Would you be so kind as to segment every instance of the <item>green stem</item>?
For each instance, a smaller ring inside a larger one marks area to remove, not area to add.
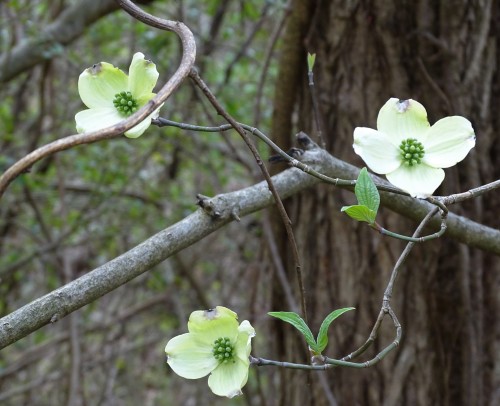
[[[385,235],[402,240],[415,243],[419,243],[435,239],[441,237],[445,232],[447,228],[446,222],[448,214],[448,209],[440,199],[432,197],[432,196],[426,199],[431,203],[437,206],[429,213],[432,213],[431,218],[439,209],[441,212],[441,223],[439,231],[429,235],[420,237],[411,237],[399,234],[385,229],[376,222],[369,224],[369,226],[379,232],[380,234]]]
[[[419,243],[435,239],[441,237],[444,233],[446,231],[447,227],[446,223],[442,223],[441,228],[438,232],[425,236],[416,238],[399,234],[385,229],[381,227],[376,229],[383,235],[387,235],[391,237],[410,242],[415,242]]]

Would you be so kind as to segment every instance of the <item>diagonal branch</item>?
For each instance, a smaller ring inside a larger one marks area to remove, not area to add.
[[[158,233],[129,251],[75,280],[11,313],[0,320],[0,349],[6,347],[47,324],[55,322],[70,313],[88,304],[140,275],[174,254],[195,243],[233,220],[273,205],[274,201],[266,183],[262,182],[234,192],[219,195],[209,200],[209,206],[213,208],[211,216],[203,209],[199,209],[177,223]],[[448,228],[446,236],[450,236],[457,241],[500,255],[500,231],[479,224],[450,212],[448,218]],[[330,176],[355,179],[359,172],[358,168],[335,158],[322,149],[316,148],[305,152],[302,157],[303,161],[315,169]],[[271,178],[281,198],[287,198],[319,183],[319,179],[313,177],[296,168],[291,168]],[[428,202],[407,197],[382,193],[382,204],[408,218],[420,221],[435,207]],[[429,224],[434,227],[439,226],[440,219],[436,217]],[[383,179],[374,177],[377,182],[386,183]]]

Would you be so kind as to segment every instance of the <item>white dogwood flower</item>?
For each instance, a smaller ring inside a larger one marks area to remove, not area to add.
[[[134,54],[129,70],[128,76],[121,70],[106,62],[98,63],[87,69],[79,76],[78,88],[81,99],[88,108],[76,114],[75,118],[77,130],[80,133],[102,129],[114,125],[134,113],[156,95],[152,92],[159,76],[154,63],[144,58],[144,54],[139,52]],[[160,107],[137,125],[124,133],[128,138],[137,138],[150,126],[152,118],[158,118]]]
[[[354,131],[354,151],[364,160],[371,170],[379,174],[384,174],[391,183],[413,196],[422,198],[431,195],[443,181],[445,175],[442,168],[448,168],[463,160],[468,153],[475,145],[475,135],[471,123],[462,116],[454,116],[443,118],[430,127],[425,108],[418,102],[412,99],[402,100],[391,98],[380,110],[377,121],[377,130],[358,126]]]
[[[222,306],[205,311],[195,311],[189,316],[188,327],[189,332],[172,338],[166,345],[167,362],[176,374],[188,379],[198,379],[209,374],[208,385],[214,394],[231,398],[241,394],[241,388],[247,383],[250,362],[249,357],[251,349],[251,338],[255,336],[255,330],[247,320],[238,325],[236,313]]]

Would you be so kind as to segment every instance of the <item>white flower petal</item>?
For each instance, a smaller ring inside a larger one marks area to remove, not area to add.
[[[369,167],[373,171],[380,174],[385,174],[394,171],[401,165],[400,153],[398,147],[388,136],[381,132],[376,130],[364,127],[357,127],[354,131],[354,143],[353,145],[355,153],[361,157]]]
[[[160,115],[160,110],[163,106],[163,102],[160,106],[142,121],[134,127],[127,131],[125,131],[125,135],[129,138],[135,138],[139,137],[148,129],[151,124],[151,119],[156,118]]]
[[[113,106],[113,100],[115,95],[120,92],[127,90],[128,78],[124,72],[110,64],[105,62],[101,62],[87,69],[80,75],[78,83],[78,91],[83,102],[88,108],[109,107]]]
[[[159,74],[154,63],[144,59],[144,54],[138,52],[134,54],[129,70],[129,76],[128,89],[136,99],[142,98],[145,94],[147,95],[151,93],[158,79]]]
[[[124,133],[129,138],[137,138],[145,132],[147,128],[151,125],[151,119],[156,118],[159,116],[159,111],[163,104],[161,106],[140,123],[134,127]]]
[[[76,126],[78,133],[88,132],[98,130],[111,126],[120,122],[123,118],[114,107],[105,107],[101,108],[94,108],[81,111],[75,115]]]
[[[202,340],[208,344],[212,345],[215,340],[222,337],[228,337],[233,343],[236,339],[238,334],[238,328],[237,315],[231,310],[221,306],[217,306],[216,308],[205,311],[196,311],[191,313],[188,323],[188,329],[190,333],[196,334],[199,340]]]
[[[208,346],[201,343],[191,333],[186,333],[172,338],[167,344],[165,350],[167,357],[167,362],[176,374],[188,379],[197,379],[206,376],[216,368],[218,364],[212,353],[212,346]]]
[[[235,352],[236,356],[243,362],[249,362],[248,360],[251,350],[251,340],[255,335],[255,330],[247,320],[245,320],[239,325],[238,330],[239,334],[235,346]]]
[[[407,192],[414,197],[424,198],[433,194],[433,192],[437,189],[444,179],[444,170],[435,168],[422,164],[411,167],[403,165],[395,171],[386,175],[387,179],[394,185]]]
[[[470,121],[460,116],[453,116],[444,118],[438,121],[427,131],[426,138],[424,142],[425,152],[423,162],[431,166],[438,168],[448,168],[463,160],[469,152],[475,145],[475,135]]]
[[[250,338],[255,336],[256,335],[255,330],[248,320],[244,320],[240,325],[238,328],[239,335],[240,334],[245,334],[250,337]]]
[[[396,98],[390,98],[381,109],[377,119],[377,129],[390,137],[397,146],[402,141],[409,138],[415,138],[420,140],[420,136],[426,132],[429,127],[426,110],[420,103],[412,99],[406,100],[400,100]]]
[[[246,383],[248,379],[249,363],[244,363],[236,358],[235,362],[222,363],[212,372],[208,380],[208,384],[213,393],[220,396],[225,396],[229,398],[242,394],[241,389]]]
[[[149,116],[137,125],[133,127],[129,130],[124,133],[125,136],[129,138],[133,139],[137,138],[143,134],[151,124],[151,116]]]
[[[153,93],[146,93],[141,96],[141,97],[136,99],[136,100],[138,104],[139,108],[142,107],[157,94]],[[164,105],[162,103],[162,105],[160,107]]]

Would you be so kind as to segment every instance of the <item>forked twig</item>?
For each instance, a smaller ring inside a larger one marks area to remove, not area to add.
[[[399,273],[400,269],[416,242],[409,242],[403,251],[394,267],[384,294],[381,309],[368,338],[363,345],[353,352],[344,357],[339,360],[323,356],[317,356],[313,357],[313,364],[301,364],[284,362],[265,359],[261,358],[251,357],[251,363],[257,366],[277,366],[286,368],[312,370],[325,370],[339,366],[355,368],[365,368],[373,366],[382,360],[386,355],[399,346],[402,335],[402,327],[395,313],[391,307],[390,303],[395,282]],[[389,315],[394,325],[396,332],[394,340],[380,351],[370,360],[363,362],[355,362],[349,361],[356,358],[365,352],[373,343],[376,339],[382,322],[386,315]],[[413,234],[413,238],[417,238],[428,223],[440,208],[435,206],[421,222]]]

